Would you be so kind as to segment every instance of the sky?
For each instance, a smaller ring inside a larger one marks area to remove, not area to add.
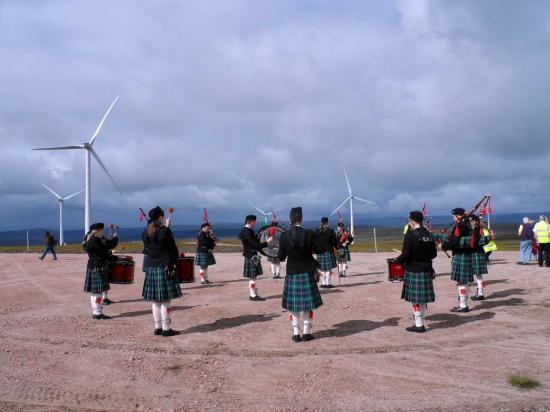
[[[290,206],[303,205],[305,218],[312,221],[333,211],[347,195],[343,170],[347,169],[355,195],[374,201],[376,206],[355,205],[356,217],[403,215],[427,202],[430,214],[447,214],[455,206],[471,207],[486,193],[492,193],[494,213],[550,210],[550,2],[533,0],[393,1],[388,0],[292,1],[232,0],[224,1],[0,1],[0,231],[58,225],[58,202],[40,186],[42,182],[64,196],[84,188],[84,151],[36,152],[35,147],[81,144],[89,140],[110,103],[120,96],[93,146],[122,190],[122,197],[96,162],[92,162],[92,219],[138,227],[138,208],[175,207],[174,223],[201,223],[203,206],[207,208],[212,221],[238,221],[252,211],[250,203],[287,215]],[[65,204],[65,228],[82,228],[84,196],[80,195]]]

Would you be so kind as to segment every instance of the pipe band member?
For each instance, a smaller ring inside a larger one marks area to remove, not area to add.
[[[164,225],[164,211],[158,206],[148,212],[149,218],[144,238],[145,242],[144,247],[148,252],[148,256],[142,295],[145,300],[152,302],[152,310],[154,322],[154,334],[166,337],[179,334],[180,333],[171,329],[171,315],[172,311],[171,300],[182,296],[176,268],[176,264],[178,257],[178,250],[171,229]]]
[[[459,305],[450,310],[451,312],[462,313],[469,312],[468,303],[468,285],[474,281],[472,261],[472,252],[475,241],[469,220],[467,217],[463,208],[456,208],[452,210],[453,219],[455,223],[452,232],[442,244],[442,249],[446,251],[448,250],[452,251],[451,272],[451,280],[456,281],[458,286],[459,298],[458,297]]]
[[[285,280],[282,301],[282,307],[290,312],[293,330],[292,341],[297,342],[313,340],[312,327],[313,311],[323,304],[315,276],[317,269],[317,263],[313,256],[314,250],[318,247],[315,232],[301,228],[302,218],[302,207],[291,208],[290,215],[291,228],[281,235],[278,256],[281,261],[287,260]],[[303,332],[300,337],[300,315],[303,319]]]
[[[195,261],[195,265],[200,267],[199,272],[201,280],[201,284],[209,284],[211,283],[208,278],[208,267],[217,264],[213,253],[216,243],[211,233],[211,228],[210,223],[206,222],[201,225],[201,229],[197,238],[197,248]]]
[[[241,241],[243,246],[244,265],[243,272],[243,276],[249,280],[249,299],[253,301],[265,301],[265,298],[261,298],[257,293],[256,282],[257,276],[262,275],[263,272],[259,255],[259,251],[271,243],[273,237],[269,237],[266,242],[260,242],[254,232],[254,229],[256,225],[257,217],[254,215],[247,215],[245,219],[245,225],[238,236]]]
[[[491,242],[491,235],[485,235],[485,229],[481,221],[478,216],[471,214],[469,217],[471,224],[474,237],[474,246],[471,253],[472,261],[472,269],[476,279],[477,285],[477,294],[471,298],[473,301],[485,300],[484,291],[486,287],[486,283],[483,276],[488,275],[488,266],[484,247]]]
[[[412,306],[415,325],[406,328],[407,331],[412,332],[421,333],[425,332],[425,313],[427,309],[427,304],[435,301],[435,296],[433,284],[434,273],[432,261],[437,255],[436,245],[433,237],[423,225],[423,214],[419,211],[412,211],[409,215],[409,221],[408,225],[410,228],[405,235],[401,255],[396,258],[396,262],[404,264],[405,270],[405,276],[402,291],[401,298],[408,302],[412,303]]]
[[[102,299],[102,294],[110,289],[109,280],[110,269],[109,264],[117,259],[112,255],[111,250],[117,246],[118,242],[118,237],[114,237],[109,239],[104,237],[104,223],[94,223],[89,227],[89,231],[84,239],[83,246],[89,257],[87,265],[84,288],[85,292],[91,293],[91,302],[93,319],[110,319],[110,317],[103,314],[102,311],[103,306]]]
[[[318,245],[316,251],[319,268],[322,278],[322,283],[321,288],[333,288],[330,278],[332,274],[332,269],[337,267],[335,252],[338,247],[338,245],[335,231],[329,226],[329,221],[328,217],[322,217],[320,227],[316,230],[315,234],[317,238]]]
[[[274,257],[268,256],[267,259],[270,262],[273,279],[280,279],[281,263],[278,257]],[[274,220],[271,224],[272,228],[278,226],[278,222]]]
[[[339,277],[345,277],[347,273],[349,267],[348,262],[351,261],[351,257],[349,249],[349,245],[353,242],[353,238],[349,230],[344,228],[343,222],[339,222],[337,231],[336,235],[338,244],[337,255],[338,261]]]

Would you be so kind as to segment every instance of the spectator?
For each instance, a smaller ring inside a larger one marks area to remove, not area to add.
[[[543,259],[545,266],[550,267],[550,230],[547,217],[543,215],[541,215],[538,223],[534,226],[534,230],[535,238],[537,242],[538,246],[538,261],[539,267],[543,267]]]
[[[44,239],[45,239],[45,245],[46,245],[45,249],[43,253],[39,259],[42,261],[49,251],[50,252],[51,252],[53,256],[53,260],[57,260],[57,258],[55,248],[57,241],[53,235],[52,235],[47,231],[46,231]]]
[[[519,226],[518,233],[520,240],[520,250],[518,264],[527,264],[531,261],[532,253],[532,243],[534,239],[534,226],[528,217],[523,217],[523,223]]]

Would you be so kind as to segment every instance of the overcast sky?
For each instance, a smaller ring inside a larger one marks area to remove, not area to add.
[[[454,206],[470,207],[485,193],[493,193],[495,213],[550,210],[550,3],[546,1],[487,0],[455,1],[283,1],[0,1],[0,230],[58,225],[57,202],[39,184],[45,183],[64,196],[84,188],[84,151],[32,152],[33,147],[80,144],[89,139],[114,96],[121,95],[94,146],[124,193],[123,199],[96,163],[92,163],[92,219],[139,226],[137,207],[174,206],[178,223],[200,222],[204,205],[214,221],[239,220],[250,211],[249,200],[267,209],[303,205],[307,219],[317,219],[333,210],[347,196],[343,171],[346,167],[356,195],[375,201],[378,207],[356,205],[357,216],[401,215],[427,202],[432,214],[447,213]],[[82,228],[84,195],[66,203],[66,228]]]

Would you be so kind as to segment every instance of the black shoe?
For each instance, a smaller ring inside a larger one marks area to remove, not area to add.
[[[251,296],[250,295],[249,300],[254,301],[265,301],[266,299],[261,297],[257,295],[253,297]]]
[[[55,261],[55,260],[59,260],[57,258],[53,258],[55,259],[51,259]]]
[[[154,335],[158,336],[162,335],[162,329],[155,329],[154,331]]]
[[[469,307],[461,308],[457,306],[451,309],[450,312],[457,313],[465,313],[469,312]]]
[[[303,340],[301,341],[310,341],[314,339],[314,336],[311,334],[304,334],[301,339]]]
[[[175,331],[175,330],[170,329],[168,330],[162,330],[161,334],[162,334],[163,337],[168,337],[178,335],[181,333],[179,331]]]
[[[292,338],[293,341],[297,343],[302,341],[302,337],[301,339],[300,335],[293,335]]]
[[[320,285],[320,288],[327,288],[327,285]]]
[[[484,295],[477,295],[479,296],[475,296],[471,298],[474,301],[480,301],[485,300],[485,299]]]
[[[102,299],[101,304],[104,305],[109,305],[113,303],[114,302],[109,299],[107,297],[106,299]]]
[[[412,332],[419,333],[423,333],[426,331],[425,326],[417,327],[415,324],[414,326],[408,327],[406,329],[407,331]]]
[[[517,265],[524,265],[524,262],[516,262]]]
[[[334,288],[334,285],[330,284],[325,286],[327,287],[326,288],[330,289]]]
[[[110,319],[111,319],[111,317],[103,314],[99,315],[93,315],[93,319],[100,320],[105,319],[103,320]]]

